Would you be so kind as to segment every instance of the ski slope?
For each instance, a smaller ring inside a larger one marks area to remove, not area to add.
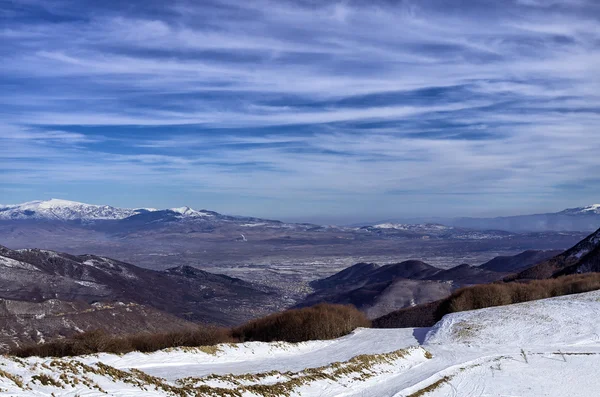
[[[204,348],[171,349],[148,354],[134,353],[123,355],[105,354],[59,359],[0,357],[0,395],[13,396],[189,396],[391,396],[558,396],[596,396],[600,387],[597,370],[600,364],[600,292],[596,292],[447,315],[432,329],[360,329],[345,337],[329,341],[316,341],[296,344],[255,342]]]

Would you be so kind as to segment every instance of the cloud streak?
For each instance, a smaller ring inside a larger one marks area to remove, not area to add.
[[[310,206],[312,219],[332,215],[353,220],[431,213],[471,215],[497,208],[498,213],[553,209],[596,201],[600,190],[589,178],[598,168],[600,109],[600,6],[594,1],[541,2],[528,0],[502,3],[467,2],[459,9],[444,1],[365,2],[235,2],[216,0],[207,2],[141,3],[125,8],[88,2],[27,2],[6,10],[7,22],[0,32],[3,41],[1,70],[0,181],[10,186],[8,201],[29,200],[47,190],[62,191],[71,198],[92,201],[98,192],[125,191],[112,205],[180,205],[184,202],[227,212],[300,218]],[[133,198],[154,187],[160,190],[153,202],[137,203]],[[280,204],[273,215],[265,208],[275,200]]]

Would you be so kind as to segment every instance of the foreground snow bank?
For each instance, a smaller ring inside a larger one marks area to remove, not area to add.
[[[560,345],[588,344],[600,342],[600,290],[588,293],[565,296],[511,305],[451,314],[444,317],[427,335],[425,344],[446,345],[456,343],[464,343],[480,345],[501,345],[505,346]]]
[[[205,348],[173,349],[148,354],[132,353],[120,356],[107,354],[57,359],[0,357],[0,395],[23,396],[225,396],[245,397],[254,396],[412,396],[571,396],[586,397],[597,395],[600,385],[596,372],[600,362],[600,291],[582,294],[448,315],[432,329],[359,329],[350,335],[336,340],[299,343],[248,343]]]

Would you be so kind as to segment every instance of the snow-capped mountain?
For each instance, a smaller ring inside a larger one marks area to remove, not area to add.
[[[34,201],[12,205],[0,205],[0,220],[24,220],[28,219],[69,221],[76,220],[118,220],[141,214],[160,211],[158,209],[152,208],[120,208],[107,205],[96,205],[59,199],[52,199],[43,201]],[[171,208],[167,210],[177,214],[184,218],[213,217],[216,213],[204,210],[197,210],[184,206],[185,207]]]
[[[183,206],[185,207],[172,208],[169,210],[189,218],[190,217],[194,218],[201,217],[208,217],[213,216],[216,214],[209,211],[203,210],[198,211],[187,206]]]
[[[567,209],[561,212],[560,213],[560,214],[571,215],[600,215],[600,204],[595,204],[584,207],[579,207],[575,208]]]
[[[0,206],[0,220],[17,220],[26,219],[49,220],[110,220],[123,219],[130,216],[146,212],[155,211],[155,209],[149,208],[126,209],[113,207],[106,205],[95,205],[59,199],[52,199],[44,201],[34,201],[13,205]]]

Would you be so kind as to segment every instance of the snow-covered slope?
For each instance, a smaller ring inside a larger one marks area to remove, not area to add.
[[[561,212],[562,214],[573,215],[591,215],[593,214],[600,215],[600,204],[595,204],[584,207],[582,207],[567,209]]]
[[[130,216],[141,213],[156,210],[151,208],[147,209],[128,209],[118,208],[106,205],[94,205],[77,202],[58,199],[51,199],[44,201],[34,201],[20,204],[0,206],[0,219],[4,220],[29,219],[60,220],[108,220],[123,219]]]
[[[109,354],[55,359],[1,357],[0,362],[0,389],[10,396],[73,396],[77,395],[152,396],[401,396],[568,396],[587,397],[597,395],[600,383],[596,373],[600,360],[600,291],[476,311],[448,315],[433,329],[360,329],[342,339],[295,344],[254,342],[205,348],[172,349],[149,354],[132,353],[121,356]]]

